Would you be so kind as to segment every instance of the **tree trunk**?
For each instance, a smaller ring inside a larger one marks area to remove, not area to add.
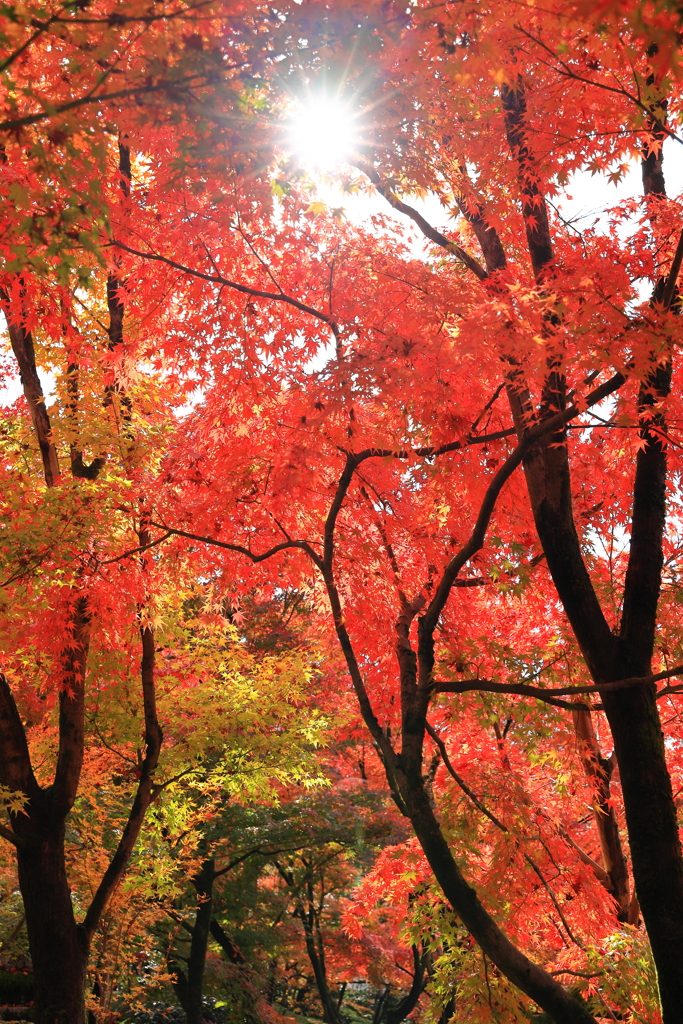
[[[300,914],[304,929],[305,941],[308,956],[312,966],[323,1012],[323,1019],[326,1024],[342,1024],[342,1018],[334,999],[330,991],[327,979],[322,938],[319,931],[315,926],[312,913],[307,913],[302,910]]]
[[[616,901],[618,920],[625,922],[630,922],[632,911],[627,864],[624,855],[615,811],[611,798],[610,782],[612,767],[602,756],[593,725],[590,710],[587,706],[572,712],[575,733],[585,774],[594,792],[593,812],[600,843],[603,863],[607,876],[604,885]]]
[[[247,962],[240,949],[232,941],[226,933],[218,921],[215,918],[211,920],[210,927],[211,934],[213,938],[221,948],[230,962],[233,964],[245,967]]]
[[[212,912],[212,893],[215,870],[214,859],[204,861],[199,872],[192,880],[197,893],[197,911],[193,928],[187,971],[186,1006],[187,1024],[203,1024],[203,987],[206,955],[209,938]]]
[[[438,1024],[450,1024],[451,1021],[456,1011],[456,996],[452,995],[443,1007],[438,1020]]]
[[[27,928],[35,982],[34,1024],[85,1024],[84,988],[87,956],[85,939],[75,920],[64,860],[64,826],[61,822],[54,826],[33,826],[30,833],[24,837],[18,851],[19,882],[25,908]]]
[[[620,772],[636,892],[655,960],[664,1022],[680,1022],[683,1004],[683,863],[670,776],[667,769],[664,742],[653,686],[602,694],[613,737]]]
[[[455,861],[421,781],[414,778],[404,788],[414,831],[436,878],[450,904],[489,958],[509,980],[538,1003],[557,1024],[595,1024],[595,1020],[584,1004],[555,982],[554,978],[527,958],[507,937],[482,905],[476,893],[468,884]]]
[[[154,796],[153,775],[158,763],[162,734],[156,715],[154,635],[151,626],[140,626],[143,653],[141,667],[146,748],[134,803],[117,848],[95,894],[81,926],[76,924],[66,870],[64,843],[66,819],[77,797],[85,748],[85,679],[89,648],[91,612],[86,588],[80,591],[80,584],[74,588],[68,635],[64,649],[64,672],[59,699],[59,750],[52,784],[41,789],[33,772],[25,729],[7,679],[0,672],[0,784],[29,798],[25,813],[10,815],[12,830],[4,836],[16,844],[20,888],[24,904],[35,983],[35,1024],[85,1024],[84,989],[88,950],[103,911],[125,872],[147,809]],[[13,308],[8,292],[0,288],[0,304],[7,320],[10,338],[42,458],[44,481],[50,489],[60,477],[57,452],[36,363],[33,336],[24,326],[25,310]],[[110,319],[109,338],[112,351],[122,344],[124,310],[118,279],[109,275],[107,290]],[[105,460],[97,458],[87,467],[79,447],[70,444],[73,476],[96,480]],[[78,363],[69,363],[69,413],[76,429],[78,394]],[[119,167],[123,195],[130,194],[130,155],[127,146],[119,140]],[[150,541],[143,523],[138,535],[143,549]],[[129,414],[131,404],[124,393],[121,400]],[[105,398],[111,398],[111,389],[105,389]]]
[[[426,970],[425,965],[426,955],[420,952],[417,946],[412,946],[413,960],[413,981],[409,990],[395,1006],[387,1008],[385,1012],[386,1024],[401,1024],[415,1008],[425,987]]]
[[[667,493],[667,459],[662,437],[666,429],[661,403],[670,391],[671,367],[654,361],[652,368],[639,392],[640,446],[636,458],[628,565],[624,586],[622,620],[617,637],[606,620],[588,572],[574,521],[567,433],[563,429],[542,439],[524,455],[524,470],[537,531],[556,590],[595,683],[601,684],[651,674],[661,576]],[[683,863],[676,812],[654,685],[603,693],[603,705],[611,728],[621,779],[636,892],[655,959],[664,1024],[679,1024],[683,1000]],[[518,164],[528,246],[536,280],[541,287],[552,270],[553,253],[544,202],[535,183],[533,160],[525,136],[526,106],[523,91],[503,91],[510,149]],[[655,218],[665,193],[661,147],[663,132],[656,117],[650,124],[653,145],[643,162],[643,182],[651,218]],[[559,368],[550,365],[539,418],[566,407],[566,385]],[[529,393],[511,387],[508,392],[518,437],[523,438],[528,426],[524,406]],[[674,280],[662,283],[661,294],[673,295]],[[655,309],[662,304],[659,287],[652,300]]]

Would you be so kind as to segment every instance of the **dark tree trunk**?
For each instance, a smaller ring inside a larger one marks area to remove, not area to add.
[[[18,852],[19,881],[24,904],[35,983],[34,1024],[85,1024],[84,990],[87,955],[83,933],[75,921],[64,857],[64,826],[60,823],[55,826],[35,826],[25,838]]]
[[[555,587],[593,678],[598,685],[651,674],[663,558],[662,545],[666,511],[667,452],[660,438],[667,428],[658,406],[670,391],[670,366],[657,364],[641,387],[639,402],[641,447],[636,458],[629,558],[624,587],[622,619],[618,637],[607,623],[587,570],[574,521],[567,434],[565,429],[544,438],[524,455],[524,470],[538,534]],[[679,1024],[683,1000],[683,864],[676,812],[654,685],[602,693],[603,704],[611,729],[620,772],[636,891],[655,961],[665,1024]],[[544,201],[534,183],[533,160],[525,139],[526,106],[522,92],[503,91],[511,151],[518,164],[529,252],[536,279],[542,288],[552,270],[553,253]],[[650,219],[656,219],[665,192],[661,148],[663,133],[656,119],[651,124],[653,148],[643,161],[643,181]],[[539,418],[566,407],[565,381],[551,366]],[[519,438],[526,434],[522,393],[508,390]],[[661,293],[671,302],[676,278],[662,284]],[[652,305],[661,307],[660,289],[656,289]],[[535,189],[533,210],[527,201]],[[665,111],[665,99],[654,104]]]
[[[575,733],[584,770],[594,793],[594,819],[599,838],[606,877],[600,879],[613,897],[618,907],[617,916],[620,921],[632,923],[637,916],[637,901],[631,899],[627,864],[624,854],[615,810],[611,798],[610,784],[612,765],[602,757],[593,725],[589,707],[572,711]]]
[[[321,936],[313,921],[304,913],[300,915],[304,926],[305,943],[307,952],[313,971],[323,1012],[323,1019],[326,1024],[342,1024],[342,1018],[335,1000],[330,990],[327,979],[325,962]]]
[[[186,1003],[184,1007],[187,1017],[187,1024],[203,1024],[203,990],[206,955],[209,938],[212,912],[212,893],[215,874],[214,859],[207,859],[203,864],[198,874],[192,879],[197,895],[197,910],[192,932],[191,946],[187,967]]]
[[[497,497],[504,484],[522,460],[524,448],[519,445],[495,475],[488,488],[470,538],[449,561],[429,601],[422,595],[411,602],[400,592],[401,614],[396,623],[397,644],[396,651],[401,680],[402,744],[400,754],[394,747],[389,734],[381,725],[374,710],[353,645],[345,624],[342,604],[334,573],[334,534],[336,519],[359,461],[348,455],[325,526],[325,555],[316,562],[324,579],[341,648],[344,654],[363,718],[376,744],[385,769],[388,784],[399,809],[409,818],[427,860],[449,903],[486,954],[502,973],[540,1006],[558,1024],[595,1024],[595,1019],[581,1002],[512,943],[469,885],[452,853],[434,810],[423,776],[423,750],[429,704],[434,691],[435,633],[442,612],[460,571],[482,546]],[[413,649],[410,634],[411,624],[419,614],[417,656]]]
[[[683,861],[670,776],[667,769],[663,736],[653,686],[603,695],[619,765],[636,891],[655,961],[664,1020],[667,1024],[680,1021],[683,1004]]]
[[[451,1020],[456,1012],[456,997],[452,995],[442,1009],[438,1020],[438,1024],[450,1024]]]
[[[337,1003],[329,988],[326,970],[324,942],[320,928],[319,917],[324,902],[324,898],[316,905],[314,882],[314,870],[302,857],[302,862],[308,869],[301,888],[297,886],[292,871],[280,864],[277,859],[272,860],[280,875],[293,894],[296,902],[294,916],[299,918],[303,927],[307,955],[311,964],[323,1012],[324,1024],[343,1024],[343,1020]]]
[[[400,1024],[414,1010],[425,987],[426,973],[426,957],[414,945],[412,949],[413,959],[413,981],[409,990],[394,1007],[390,1006],[385,1011],[386,1024]]]
[[[659,585],[663,515],[664,466],[660,465],[660,479],[646,463],[657,460],[652,449],[642,453],[636,475],[631,552],[620,638],[611,633],[596,599],[581,553],[572,517],[566,448],[533,453],[525,467],[538,531],[553,579],[593,678],[599,683],[649,675],[654,635],[654,615]],[[636,891],[655,959],[665,1022],[679,1021],[683,994],[683,870],[676,812],[653,685],[603,692],[602,699],[612,733],[621,780]],[[661,521],[645,509],[659,498]],[[639,535],[647,538],[641,558]],[[646,489],[642,477],[650,477]]]
[[[211,935],[221,948],[230,962],[243,967],[246,966],[246,961],[241,951],[230,938],[216,919],[212,919],[210,925]]]
[[[373,1011],[372,1024],[381,1024],[384,1017],[385,1010],[389,997],[390,989],[387,985],[378,995],[376,999]]]
[[[185,972],[173,954],[170,954],[167,959],[167,966],[172,978],[172,985],[179,1003],[184,1011],[187,1003],[187,978]]]
[[[501,969],[509,979],[538,1003],[557,1024],[595,1024],[593,1017],[583,1003],[574,999],[565,989],[555,983],[554,978],[528,959],[506,936],[487,912],[459,869],[441,829],[427,794],[420,779],[412,779],[404,788],[409,804],[411,822],[424,853],[445,895],[467,929],[474,935],[489,959]]]

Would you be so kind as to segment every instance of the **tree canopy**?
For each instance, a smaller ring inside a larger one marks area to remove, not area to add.
[[[99,1020],[116,1011],[116,972],[143,986],[145,971],[177,996],[191,1024],[202,1019],[204,975],[218,957],[238,1012],[258,1019],[316,1005],[328,1024],[354,1012],[344,988],[360,976],[378,989],[374,1019],[591,1022],[612,1019],[674,1024],[683,1001],[683,858],[678,817],[683,789],[681,743],[680,297],[683,219],[668,157],[681,145],[680,11],[670,2],[372,3],[86,0],[0,7],[0,299],[6,326],[2,370],[10,392],[1,410],[0,790],[7,817],[0,834],[14,851],[35,987],[36,1024],[83,1024],[86,998]],[[342,108],[355,136],[324,182],[291,141],[292,113],[312,98],[332,119]],[[614,203],[588,217],[574,214],[569,202],[588,177],[614,189]],[[132,968],[107,940],[120,926],[155,953]],[[273,933],[250,944],[254,923],[235,894],[241,878]],[[239,844],[239,817],[253,815],[253,852]]]

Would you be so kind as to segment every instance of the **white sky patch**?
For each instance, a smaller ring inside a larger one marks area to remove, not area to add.
[[[642,180],[640,163],[635,161],[619,183],[610,183],[605,175],[591,173],[587,171],[577,172],[568,184],[560,206],[560,212],[565,219],[574,223],[579,228],[597,221],[597,226],[606,226],[605,211],[623,200],[642,196]],[[664,141],[664,174],[668,196],[676,200],[683,191],[683,145],[670,137]]]
[[[0,391],[0,407],[10,407],[22,395],[23,390],[18,373],[10,377],[4,377]],[[56,378],[54,374],[39,369],[39,376],[45,402],[45,407],[49,408],[56,400]]]
[[[558,214],[578,231],[591,227],[598,231],[606,231],[608,227],[607,211],[624,200],[642,197],[642,180],[640,163],[636,160],[627,172],[617,183],[610,182],[606,175],[583,171],[575,173],[555,201]],[[413,255],[424,260],[434,244],[425,239],[417,227],[407,218],[395,213],[383,197],[372,191],[347,192],[327,167],[327,173],[321,173],[316,182],[317,197],[331,208],[341,210],[350,222],[361,227],[368,227],[372,216],[379,214],[390,218],[400,225]],[[422,215],[427,222],[448,237],[453,237],[454,219],[435,194],[424,197],[401,195],[400,198]],[[676,199],[683,194],[683,144],[669,138],[664,142],[664,172],[669,198]],[[629,234],[629,224],[625,223],[619,232],[624,238]]]
[[[295,159],[308,170],[322,172],[330,171],[348,162],[359,142],[357,120],[347,106],[342,101],[333,101],[322,98],[309,100],[301,104],[290,117],[287,142]]]
[[[11,374],[3,373],[0,377],[0,407],[9,407],[22,395],[23,391],[18,371]],[[45,404],[47,408],[55,401],[56,393],[56,379],[53,373],[43,371],[39,369],[39,375],[45,399]],[[7,335],[7,322],[4,313],[0,312],[0,335]]]

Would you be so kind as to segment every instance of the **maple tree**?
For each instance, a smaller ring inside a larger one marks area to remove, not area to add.
[[[405,951],[385,927],[368,927],[361,940],[351,940],[340,926],[339,909],[346,901],[359,872],[376,857],[378,845],[395,838],[396,814],[386,812],[386,794],[345,788],[298,795],[273,807],[228,805],[205,824],[189,891],[176,902],[170,917],[178,923],[168,957],[169,970],[175,977],[174,988],[188,1016],[202,1017],[202,995],[214,990],[228,1005],[228,1018],[238,1020],[241,1014],[269,1019],[268,1004],[301,1009],[320,1002],[324,1016],[338,1019],[339,985],[388,968],[393,978],[392,955],[404,959]],[[241,1001],[225,976],[226,959],[244,991]]]
[[[109,206],[127,206],[131,180],[130,150],[121,134],[124,107],[138,124],[161,110],[166,130],[175,119],[178,155],[183,152],[182,118],[196,115],[211,81],[228,91],[237,69],[244,73],[262,46],[249,47],[247,21],[240,23],[240,54],[226,37],[224,48],[204,52],[198,23],[226,35],[226,18],[238,17],[241,7],[128,7],[120,11],[69,4],[4,7],[0,15],[2,89],[3,277],[0,293],[14,364],[20,376],[26,403],[19,414],[4,412],[3,482],[5,523],[2,706],[3,798],[11,823],[1,834],[15,846],[36,986],[36,1020],[83,1021],[83,991],[89,947],[107,904],[120,884],[148,808],[160,789],[155,778],[163,738],[156,707],[156,633],[165,595],[178,588],[183,573],[179,561],[164,585],[148,555],[147,502],[137,469],[152,456],[162,423],[153,413],[161,392],[137,387],[128,372],[117,372],[125,363],[125,302],[118,261],[103,258]],[[82,782],[88,708],[109,677],[137,671],[142,681],[143,743],[137,758],[138,782],[128,817],[80,923],[75,920],[64,849],[65,826]],[[55,756],[37,766],[26,731],[58,712],[58,742]],[[35,359],[44,371],[49,365],[59,377],[57,406],[48,412]],[[246,83],[238,80],[223,108],[207,112],[207,122],[239,107]],[[122,89],[111,88],[118,75],[126,79]],[[82,289],[92,277],[94,286],[87,296]],[[37,444],[39,460],[26,457]]]
[[[543,9],[528,5],[284,5],[275,12],[249,4],[111,11],[103,3],[3,13],[6,44],[3,184],[4,310],[27,401],[4,417],[7,546],[1,774],[19,863],[36,977],[58,962],[80,989],[85,962],[68,897],[60,840],[79,777],[86,659],[94,682],[117,645],[132,666],[134,632],[143,646],[148,713],[157,603],[183,578],[199,580],[209,598],[237,609],[243,595],[298,588],[314,606],[317,643],[336,637],[351,683],[395,800],[417,837],[395,865],[395,876],[439,885],[412,904],[426,904],[442,973],[478,1018],[528,1019],[534,1003],[557,1022],[587,1022],[619,1011],[674,1022],[683,1001],[683,870],[676,802],[682,783],[678,702],[680,533],[677,279],[683,252],[679,201],[666,195],[662,146],[677,139],[680,98],[676,10],[659,4],[588,6],[558,1]],[[327,213],[291,163],[276,161],[287,95],[317,77],[336,77],[359,110],[359,142],[347,188],[371,190],[387,204],[368,230]],[[579,170],[619,182],[635,160],[642,164],[642,194],[616,204],[601,230],[568,222],[561,204]],[[55,782],[41,786],[31,774],[23,725],[58,693],[62,716]],[[120,878],[152,791],[159,738],[151,715],[139,803],[112,884]],[[613,981],[620,950],[642,948],[646,934],[656,974]],[[454,224],[440,231],[411,202],[417,194],[437,196]],[[28,857],[51,814],[54,823],[49,872]],[[82,1000],[52,1011],[44,987],[37,1019],[80,1020]],[[412,222],[432,246],[426,259],[413,255],[397,216]],[[56,376],[57,404],[46,409],[35,362]],[[36,908],[47,899],[68,930],[46,930]]]
[[[256,659],[241,648],[234,632],[210,616],[191,614],[190,627],[178,628],[183,618],[166,607],[167,627],[156,632],[162,661],[157,676],[157,711],[165,740],[156,775],[153,808],[128,867],[126,880],[112,891],[93,935],[87,975],[90,1009],[103,1016],[113,1013],[124,993],[129,1007],[142,1000],[164,964],[150,965],[149,934],[163,921],[190,877],[201,869],[198,841],[220,801],[267,799],[273,786],[317,784],[322,781],[312,748],[323,739],[326,719],[313,708],[300,718],[310,694],[310,673],[300,654]],[[98,891],[126,824],[140,774],[135,684],[124,671],[123,677],[110,679],[85,701],[87,743],[78,796],[69,818],[65,847],[65,859],[73,902],[82,914]],[[41,722],[30,727],[28,737],[33,763],[53,764],[59,740],[52,714],[46,709]],[[183,853],[179,870],[163,853],[169,843],[180,846]]]

